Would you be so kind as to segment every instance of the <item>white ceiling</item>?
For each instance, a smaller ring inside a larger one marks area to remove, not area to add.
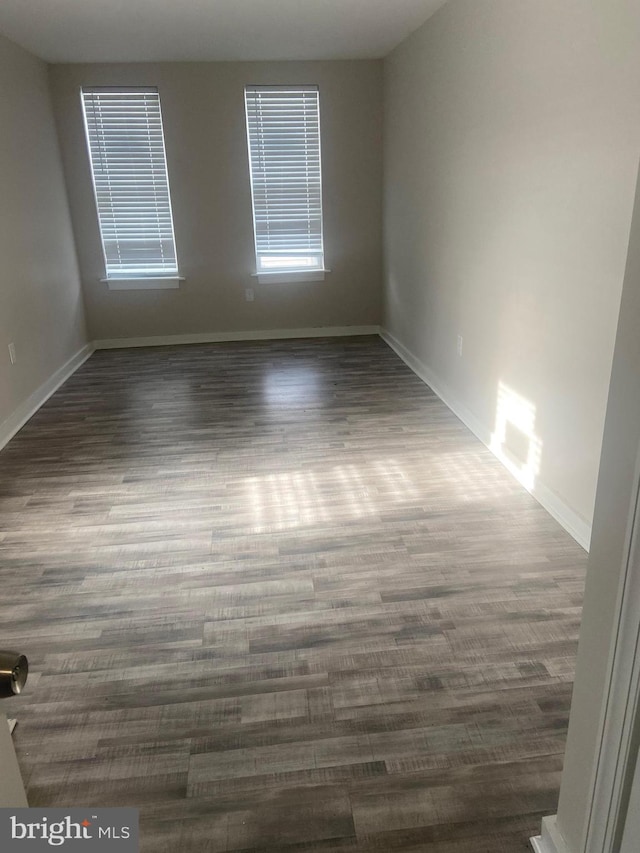
[[[425,21],[446,0],[0,0],[0,32],[49,62],[81,62],[310,59],[378,58],[383,56]]]

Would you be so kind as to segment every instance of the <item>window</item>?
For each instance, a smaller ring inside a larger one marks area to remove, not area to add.
[[[291,279],[293,273],[299,278],[323,278],[324,266],[322,218],[322,195],[320,139],[319,95],[318,86],[247,86],[245,96],[257,272],[260,280]]]
[[[107,279],[128,279],[177,277],[177,264],[159,95],[156,88],[135,89],[91,88],[82,90],[82,100]]]

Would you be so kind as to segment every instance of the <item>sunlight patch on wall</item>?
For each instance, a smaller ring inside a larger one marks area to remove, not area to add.
[[[536,408],[534,404],[516,392],[501,380],[498,387],[495,427],[491,437],[490,448],[505,466],[528,491],[533,491],[539,473],[543,441],[535,432]]]

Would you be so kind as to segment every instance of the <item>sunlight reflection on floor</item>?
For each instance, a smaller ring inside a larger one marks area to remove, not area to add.
[[[428,508],[431,504],[441,506],[444,493],[451,499],[452,489],[458,501],[486,500],[509,493],[509,486],[500,475],[481,484],[473,481],[470,469],[475,463],[465,459],[465,454],[444,452],[413,464],[409,469],[392,458],[341,464],[325,470],[301,469],[251,477],[244,481],[245,505],[251,511],[254,532],[275,531],[319,523],[330,524],[397,511],[404,506]]]

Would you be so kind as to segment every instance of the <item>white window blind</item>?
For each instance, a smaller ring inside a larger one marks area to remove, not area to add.
[[[129,278],[177,275],[177,263],[159,94],[157,89],[122,89],[90,88],[82,90],[82,101],[107,278]]]
[[[247,86],[245,96],[257,270],[258,274],[322,270],[324,266],[323,246],[319,97],[318,86]]]

